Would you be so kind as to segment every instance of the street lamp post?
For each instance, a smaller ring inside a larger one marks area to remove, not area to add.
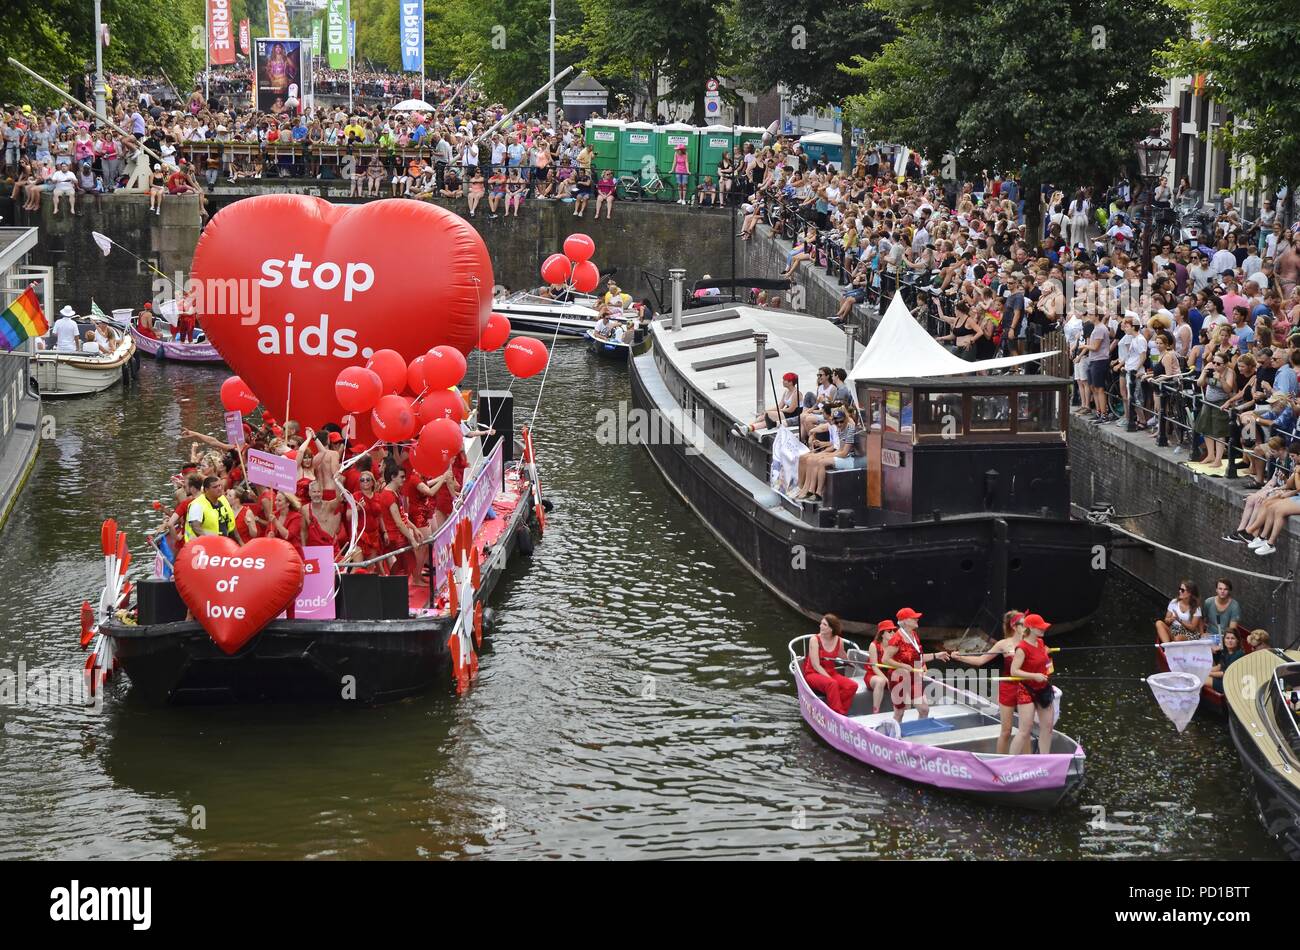
[[[1140,174],[1145,188],[1145,202],[1142,226],[1142,279],[1141,295],[1149,299],[1154,283],[1152,271],[1152,254],[1151,245],[1154,234],[1154,188],[1165,171],[1170,153],[1170,147],[1167,141],[1153,135],[1140,142],[1137,147]],[[1135,394],[1136,372],[1126,372],[1128,390],[1126,430],[1130,432],[1139,431],[1135,416]]]
[[[554,84],[555,76],[555,31],[556,27],[555,0],[551,0],[550,5],[549,28],[549,78],[552,84],[548,93],[548,123],[553,130],[556,122],[556,97]]]
[[[97,112],[101,115],[105,115],[106,99],[106,93],[103,75],[102,62],[103,29],[101,13],[101,0],[95,0],[94,4],[95,32],[95,64],[94,99]]]

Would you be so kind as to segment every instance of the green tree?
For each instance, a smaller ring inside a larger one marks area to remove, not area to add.
[[[1065,5],[1053,0],[988,0],[977,7],[951,0],[875,0],[873,5],[894,20],[900,35],[873,58],[857,56],[845,71],[866,83],[866,90],[848,100],[847,117],[874,137],[902,143],[921,151],[945,177],[966,177],[982,170],[1022,176],[1028,232],[1036,241],[1042,220],[1037,191],[1045,181],[1065,189],[1111,176],[1133,159],[1136,145],[1157,123],[1149,107],[1163,93],[1164,81],[1158,72],[1159,51],[1180,32],[1181,17],[1161,0],[1095,0]]]
[[[861,2],[844,5],[824,0],[745,0],[737,3],[731,18],[734,41],[746,52],[735,76],[752,90],[765,91],[783,83],[789,90],[796,110],[840,105],[858,86],[854,78],[837,67],[855,55],[870,57],[896,35],[891,22],[881,11]]]
[[[1171,0],[1178,10],[1190,18],[1194,32],[1173,43],[1163,59],[1168,76],[1207,75],[1206,94],[1230,110],[1242,125],[1224,125],[1214,133],[1215,144],[1239,155],[1248,155],[1254,160],[1254,180],[1265,178],[1291,187],[1300,180],[1300,109],[1296,108],[1300,90],[1300,19],[1260,0]],[[1289,217],[1292,202],[1286,202]]]

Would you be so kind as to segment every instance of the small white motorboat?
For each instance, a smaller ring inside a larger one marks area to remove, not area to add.
[[[915,709],[905,711],[901,725],[895,721],[887,690],[880,713],[871,712],[872,695],[863,682],[863,669],[869,655],[845,639],[849,667],[843,674],[858,681],[858,691],[847,716],[834,712],[804,678],[803,667],[807,643],[815,634],[796,638],[789,643],[791,673],[794,677],[803,718],[825,742],[859,762],[919,784],[946,789],[990,801],[1039,810],[1051,809],[1076,793],[1084,780],[1084,750],[1074,739],[1053,729],[1050,753],[1013,755],[996,753],[996,741],[1001,728],[997,703],[933,677],[926,677],[926,688],[934,691],[928,718],[920,719]]]
[[[497,300],[492,308],[509,319],[513,331],[518,334],[546,339],[558,338],[581,339],[596,326],[600,316],[596,309],[597,298],[573,294],[568,300],[542,296],[532,291],[522,291]]]
[[[81,337],[90,329],[97,329],[107,338],[109,346],[108,352],[99,354],[77,351],[58,351],[50,348],[36,350],[30,363],[42,398],[74,397],[102,392],[121,380],[136,352],[135,344],[129,332],[111,321],[91,318],[77,320]]]

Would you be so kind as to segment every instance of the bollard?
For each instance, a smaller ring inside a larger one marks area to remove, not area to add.
[[[673,268],[668,271],[671,283],[672,329],[676,331],[682,330],[683,287],[685,270],[680,268]]]
[[[753,336],[756,348],[756,392],[755,396],[756,402],[755,416],[760,419],[765,413],[765,398],[764,394],[766,367],[765,368],[767,333],[755,332]],[[778,424],[782,421],[778,417]]]
[[[1238,476],[1237,472],[1240,443],[1241,428],[1238,413],[1234,411],[1229,411],[1229,431],[1226,451],[1227,467],[1224,478],[1234,479]]]

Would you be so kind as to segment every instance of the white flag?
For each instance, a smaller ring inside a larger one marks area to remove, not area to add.
[[[790,494],[798,487],[798,462],[800,457],[809,451],[790,428],[781,425],[776,434],[773,444],[772,464],[770,476],[770,484],[773,489],[784,494]]]
[[[105,235],[96,231],[92,231],[92,238],[102,252],[104,256],[109,256],[113,242]]]
[[[1196,677],[1199,682],[1204,682],[1213,665],[1212,642],[1206,639],[1191,641],[1175,641],[1163,644],[1166,659],[1171,671],[1188,673]]]
[[[1171,671],[1150,675],[1147,681],[1161,709],[1174,724],[1180,733],[1184,730],[1192,718],[1199,704],[1203,681],[1190,673]]]

